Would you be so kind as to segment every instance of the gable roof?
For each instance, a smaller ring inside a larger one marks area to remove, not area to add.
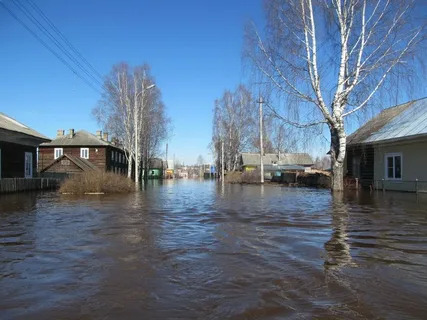
[[[63,155],[59,157],[52,162],[44,168],[41,172],[45,172],[46,171],[55,164],[62,160],[67,159],[74,163],[74,164],[85,172],[91,171],[95,171],[99,170],[96,166],[86,159],[80,158],[66,154],[63,154]]]
[[[263,155],[263,163],[266,165],[276,164],[279,165],[296,165],[309,166],[314,164],[314,163],[310,155],[306,153],[286,153],[280,154],[280,160],[278,154],[271,153]],[[242,166],[256,166],[260,164],[260,155],[257,153],[241,153]]]
[[[68,134],[56,138],[50,142],[45,143],[41,144],[41,147],[50,146],[106,146],[110,146],[120,148],[108,141],[99,138],[95,135],[90,133],[85,130],[76,131],[71,139]]]
[[[43,141],[50,141],[50,139],[20,122],[12,118],[1,112],[0,113],[0,129],[3,129],[16,132],[37,138]]]
[[[383,110],[379,115],[372,119],[352,134],[347,137],[347,144],[349,145],[385,142],[427,135],[427,98],[412,101]]]

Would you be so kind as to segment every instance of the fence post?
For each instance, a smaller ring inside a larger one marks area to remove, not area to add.
[[[418,179],[415,179],[415,190],[418,195]]]
[[[384,193],[385,191],[385,181],[386,180],[382,179],[382,189]]]

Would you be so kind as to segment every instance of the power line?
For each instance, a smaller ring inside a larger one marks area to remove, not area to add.
[[[102,82],[91,74],[71,53],[54,37],[50,31],[46,29],[46,27],[42,25],[32,13],[18,0],[11,0],[19,10],[24,13],[24,14],[32,23],[36,25],[36,27],[62,51],[71,61],[77,65],[77,67],[101,86],[102,86]]]
[[[23,21],[1,0],[0,0],[0,4],[16,21],[20,24],[34,37],[47,49],[56,57],[78,77],[94,90],[101,94],[102,92],[92,83],[72,67],[74,66],[71,65],[53,49],[35,32]]]
[[[26,0],[32,7],[32,8],[36,10],[48,24],[60,37],[77,56],[80,57],[83,62],[99,77],[99,79],[103,80],[103,76],[98,72],[88,60],[84,58],[84,57],[71,43],[55,25],[44,13],[37,5],[37,4],[30,0]]]

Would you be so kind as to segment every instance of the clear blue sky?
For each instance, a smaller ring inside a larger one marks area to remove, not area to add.
[[[70,1],[46,0],[33,0],[82,54],[90,61],[101,74],[107,74],[115,63],[125,61],[132,65],[147,63],[151,65],[153,73],[162,92],[167,111],[172,120],[173,134],[169,141],[169,154],[186,163],[195,163],[198,155],[202,154],[207,159],[211,157],[207,146],[210,141],[213,102],[227,88],[234,89],[243,78],[241,55],[245,23],[250,19],[260,21],[263,15],[261,1],[244,0],[178,1],[173,0],[145,1],[76,0]],[[0,6],[0,110],[44,134],[53,138],[57,129],[85,129],[94,133],[99,127],[90,114],[100,95],[90,88],[69,70]],[[2,0],[13,10],[23,16],[10,0]]]

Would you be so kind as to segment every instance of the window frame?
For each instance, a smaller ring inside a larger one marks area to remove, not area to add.
[[[90,157],[90,155],[89,148],[80,148],[80,158],[85,159],[89,159]],[[86,151],[87,151],[87,157],[84,157],[83,152]]]
[[[54,148],[54,158],[55,160],[59,158],[63,155],[63,148]],[[57,156],[57,151],[60,151],[60,155]]]
[[[402,181],[403,177],[403,156],[401,152],[395,152],[391,153],[386,153],[384,156],[384,174],[385,180],[396,181]],[[390,178],[388,175],[388,161],[389,157],[393,159],[393,177]],[[400,178],[396,178],[395,176],[396,172],[396,168],[395,159],[396,157],[400,157]]]

